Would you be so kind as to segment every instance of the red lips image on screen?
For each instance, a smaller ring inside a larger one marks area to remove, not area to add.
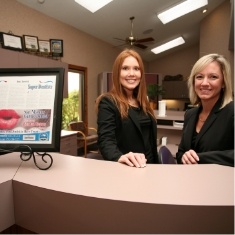
[[[16,111],[8,109],[4,109],[0,110],[0,129],[4,129],[7,130],[12,129],[16,126],[18,122],[20,117],[17,113]]]

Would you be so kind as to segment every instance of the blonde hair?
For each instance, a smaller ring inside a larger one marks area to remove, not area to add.
[[[191,71],[191,73],[188,79],[189,96],[190,100],[193,105],[201,104],[200,98],[198,96],[195,91],[194,87],[195,79],[195,75],[199,73],[209,64],[213,62],[217,62],[223,75],[224,87],[225,88],[221,89],[221,94],[223,98],[222,104],[220,108],[222,108],[233,100],[233,96],[231,78],[231,71],[229,62],[227,61],[223,55],[215,54],[209,54],[200,58],[194,65]]]
[[[136,98],[144,113],[148,113],[154,117],[154,113],[152,109],[149,104],[149,102],[147,98],[147,93],[146,82],[144,72],[144,67],[143,62],[139,54],[135,51],[131,49],[125,49],[119,54],[114,62],[112,72],[112,78],[113,86],[109,93],[105,93],[103,94],[98,97],[96,101],[96,109],[98,112],[98,106],[100,101],[104,96],[109,97],[113,100],[117,107],[119,111],[122,118],[126,118],[128,115],[128,110],[130,106],[127,99],[127,95],[120,82],[120,74],[122,66],[123,63],[126,58],[130,56],[135,58],[138,61],[141,74],[140,82],[138,86],[134,89],[133,94],[135,98]]]

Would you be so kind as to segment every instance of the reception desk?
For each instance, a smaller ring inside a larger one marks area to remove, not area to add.
[[[14,224],[37,233],[84,233],[129,233],[136,234],[159,233],[163,234],[186,233],[234,233],[234,168],[217,165],[149,165],[145,168],[138,169],[114,162],[88,159],[55,153],[51,153],[54,161],[52,167],[45,171],[37,169],[32,160],[25,162],[19,161],[19,153],[12,153],[1,156],[0,161],[0,199],[0,232]]]

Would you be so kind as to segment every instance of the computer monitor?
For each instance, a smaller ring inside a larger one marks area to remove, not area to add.
[[[64,68],[4,68],[0,70],[0,152],[21,152],[26,151],[23,146],[27,146],[34,152],[60,152],[60,146],[61,125],[62,115],[63,88],[64,80]]]

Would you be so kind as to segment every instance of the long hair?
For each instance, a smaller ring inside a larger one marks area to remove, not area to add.
[[[220,108],[222,108],[233,100],[232,86],[231,79],[231,71],[229,62],[227,61],[223,55],[215,54],[209,54],[200,58],[194,65],[191,71],[191,73],[188,79],[189,96],[190,100],[193,105],[201,104],[201,103],[200,99],[196,93],[194,88],[195,80],[195,75],[202,71],[206,66],[212,62],[217,62],[223,75],[224,87],[225,88],[221,89],[221,94],[223,99],[222,104]]]
[[[112,72],[112,79],[113,85],[111,90],[107,93],[101,95],[97,98],[96,103],[96,108],[98,112],[98,107],[99,103],[102,98],[102,97],[107,96],[111,98],[113,100],[117,107],[119,111],[122,118],[126,118],[128,115],[128,110],[130,106],[128,103],[127,95],[125,91],[120,82],[120,74],[123,62],[127,57],[132,56],[138,61],[141,74],[140,82],[138,86],[134,89],[133,94],[145,114],[149,113],[151,115],[154,117],[154,113],[152,108],[150,107],[149,102],[147,98],[147,92],[145,76],[144,67],[142,59],[139,54],[135,51],[131,49],[126,49],[119,54],[114,62]]]

